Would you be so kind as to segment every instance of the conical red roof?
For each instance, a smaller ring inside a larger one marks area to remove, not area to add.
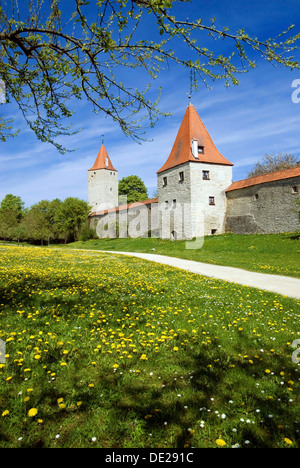
[[[102,144],[102,145],[99,152],[95,162],[93,166],[89,171],[93,171],[101,169],[105,169],[118,172],[113,166],[111,161],[106,150],[105,146]]]
[[[212,140],[207,130],[193,105],[189,104],[187,108],[171,152],[167,160],[160,170],[156,172],[159,173],[182,164],[190,161],[195,162],[228,165],[233,166],[217,149]],[[198,142],[198,146],[203,147],[203,153],[199,153],[197,158],[195,158],[192,152],[192,140],[196,140]]]

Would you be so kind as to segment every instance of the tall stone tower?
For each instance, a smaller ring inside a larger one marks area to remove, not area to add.
[[[118,206],[118,171],[114,168],[104,145],[102,144],[94,165],[88,172],[88,202],[91,207],[92,212],[100,211],[110,209]]]
[[[199,224],[203,224],[201,234],[207,235],[224,233],[225,227],[226,201],[225,191],[232,183],[232,164],[218,151],[203,123],[192,104],[188,105],[171,152],[166,162],[157,173],[158,179],[158,194],[160,218],[160,232],[162,238],[192,239],[194,237],[199,237]]]

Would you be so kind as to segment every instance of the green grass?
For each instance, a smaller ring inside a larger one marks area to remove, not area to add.
[[[299,259],[300,247],[300,241],[298,236],[294,234],[288,233],[289,234],[253,235],[241,235],[227,234],[216,236],[211,236],[205,237],[203,248],[196,250],[188,250],[184,241],[173,241],[149,238],[141,239],[100,239],[69,244],[68,248],[111,250],[153,253],[165,255],[207,263],[230,266],[241,268],[252,271],[296,277],[300,277],[300,263]]]
[[[0,339],[6,342],[6,362],[0,366],[0,448],[25,447],[146,447],[150,448],[217,447],[217,440],[225,441],[227,447],[300,447],[299,436],[299,366],[292,361],[293,341],[300,338],[299,328],[300,306],[298,301],[262,291],[215,280],[133,258],[94,252],[8,247],[0,247]],[[30,409],[36,409],[37,415],[30,417]]]

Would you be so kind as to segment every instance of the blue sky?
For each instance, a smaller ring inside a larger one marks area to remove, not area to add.
[[[162,93],[159,108],[165,112],[172,112],[172,117],[161,118],[154,128],[147,130],[145,135],[149,141],[139,144],[124,136],[118,126],[103,115],[93,113],[90,106],[84,102],[74,102],[76,113],[72,120],[75,129],[82,129],[80,133],[66,138],[63,143],[70,148],[78,148],[75,152],[62,156],[51,145],[40,142],[24,123],[15,104],[1,104],[0,114],[14,117],[21,130],[19,136],[4,143],[0,142],[0,201],[8,193],[21,196],[27,207],[43,199],[65,198],[71,196],[87,200],[87,171],[92,166],[100,148],[103,134],[105,145],[114,165],[119,172],[119,178],[133,174],[140,176],[144,181],[151,197],[156,186],[156,173],[168,157],[188,103],[189,83],[189,72],[172,64],[152,84],[153,93],[161,85]],[[199,88],[192,96],[192,102],[207,128],[220,152],[234,164],[233,180],[244,179],[257,160],[267,153],[288,152],[295,154],[300,160],[300,104],[292,103],[292,82],[300,77],[300,70],[291,71],[281,67],[275,68],[256,55],[258,67],[239,77],[240,85],[225,89],[224,82],[214,82],[211,91],[200,83]],[[207,2],[193,0],[190,4],[177,6],[177,12],[183,17],[203,17],[207,22],[211,17],[216,17],[216,25],[221,27],[228,26],[233,31],[244,27],[249,34],[263,39],[276,36],[291,24],[295,24],[295,35],[300,29],[300,15],[299,0],[248,1],[236,0],[211,0]],[[232,49],[231,43],[217,41],[219,54]],[[144,78],[135,70],[131,80],[138,85]]]

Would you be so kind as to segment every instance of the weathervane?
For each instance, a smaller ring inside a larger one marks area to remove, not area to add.
[[[104,135],[102,133],[102,146],[104,143]]]

